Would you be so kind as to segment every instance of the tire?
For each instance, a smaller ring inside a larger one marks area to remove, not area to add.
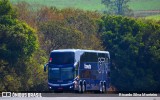
[[[79,84],[78,89],[79,93],[82,93],[82,84]]]
[[[82,93],[86,92],[86,85],[84,83],[82,86]]]
[[[103,86],[101,82],[100,85],[100,90],[99,88],[100,93],[103,93]]]
[[[106,86],[107,85],[103,84],[102,89],[102,93],[105,93],[106,91]]]

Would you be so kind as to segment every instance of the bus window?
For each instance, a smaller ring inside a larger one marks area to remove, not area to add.
[[[73,68],[72,67],[69,67],[65,68],[61,68],[61,79],[65,80],[69,80],[73,79],[74,75],[73,77]]]
[[[52,54],[51,52],[50,59],[50,63],[53,64],[59,65],[68,64],[73,64],[74,62],[74,53],[72,52],[53,52]]]
[[[105,54],[106,62],[107,63],[111,62],[109,61],[110,59],[109,58],[109,54]]]
[[[81,71],[81,78],[90,78],[91,72],[90,70],[85,70]]]
[[[106,54],[102,53],[98,53],[98,58],[101,57],[101,58],[105,58],[106,56]]]
[[[98,75],[98,71],[96,70],[92,70],[91,75],[91,79],[95,79],[93,80],[97,79]]]
[[[48,80],[51,81],[57,80],[60,79],[60,68],[49,68],[48,76]]]
[[[97,62],[98,57],[97,54],[98,53],[86,52],[81,56],[81,61],[80,59],[81,63],[88,62]]]

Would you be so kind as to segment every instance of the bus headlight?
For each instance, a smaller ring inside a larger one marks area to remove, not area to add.
[[[70,89],[74,87],[72,86],[69,87]]]

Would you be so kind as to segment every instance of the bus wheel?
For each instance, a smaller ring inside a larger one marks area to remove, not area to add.
[[[79,84],[78,88],[79,87],[79,89],[78,89],[80,94],[81,92],[82,94],[82,84]]]
[[[100,93],[104,92],[103,91],[103,86],[104,85],[100,84]]]
[[[103,84],[102,89],[103,93],[107,92],[106,91],[106,86],[107,85]]]
[[[82,92],[84,93],[86,90],[86,85],[84,83],[82,86]]]

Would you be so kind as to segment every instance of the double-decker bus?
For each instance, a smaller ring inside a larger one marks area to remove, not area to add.
[[[44,66],[44,70],[45,72],[48,65],[48,86],[50,90],[59,91],[64,91],[66,90],[71,91],[69,90],[79,91],[80,93],[84,93],[85,91],[92,90],[100,91],[102,93],[106,92],[110,85],[110,55],[108,51],[87,50],[76,49],[63,49],[59,50],[53,50],[50,54],[49,62]]]

